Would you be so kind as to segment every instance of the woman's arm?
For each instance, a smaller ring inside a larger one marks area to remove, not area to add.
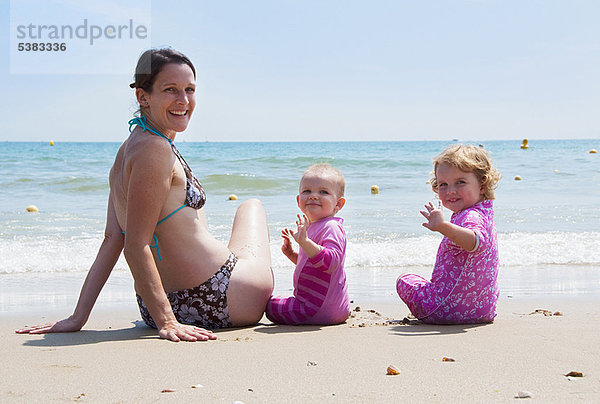
[[[215,339],[211,332],[197,327],[181,324],[177,321],[167,297],[150,247],[156,225],[171,188],[173,173],[174,156],[168,144],[156,136],[156,139],[148,139],[146,144],[132,158],[128,186],[126,214],[126,231],[124,243],[124,253],[135,281],[136,291],[142,298],[159,331],[160,337],[174,341],[184,340],[189,341]]]
[[[73,314],[67,318],[57,322],[34,326],[27,327],[16,331],[18,333],[28,333],[35,334],[55,332],[68,332],[79,331],[87,321],[98,296],[114,267],[118,259],[123,248],[123,236],[116,217],[112,200],[112,195],[109,195],[107,214],[107,221],[104,238],[97,254],[96,258],[88,272],[80,293],[77,305]]]
[[[72,317],[83,326],[86,322],[100,292],[105,284],[117,261],[123,249],[124,242],[124,238],[116,216],[111,194],[109,198],[107,217],[107,222],[104,239],[94,262],[86,278],[75,310]]]

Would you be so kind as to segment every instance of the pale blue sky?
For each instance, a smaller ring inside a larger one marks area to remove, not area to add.
[[[286,0],[188,1],[168,2],[147,0],[151,5],[151,46],[169,45],[187,54],[197,67],[198,94],[193,123],[177,141],[395,140],[600,138],[600,0],[372,0]],[[0,140],[61,141],[122,141],[127,135],[127,122],[135,108],[133,90],[129,89],[135,61],[143,49],[131,53],[128,74],[10,74],[9,0],[0,0],[3,31],[0,35],[2,84]],[[125,58],[114,49],[115,66]],[[46,22],[65,17],[49,13]],[[115,1],[104,1],[107,10],[113,10]]]

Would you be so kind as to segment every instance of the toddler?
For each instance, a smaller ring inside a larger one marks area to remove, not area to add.
[[[483,148],[470,145],[452,145],[434,159],[434,176],[431,181],[432,190],[438,194],[440,202],[436,208],[430,201],[420,213],[428,220],[422,226],[445,235],[438,250],[431,281],[414,274],[402,274],[397,281],[397,292],[413,314],[425,323],[440,324],[454,324],[492,322],[496,314],[496,304],[499,293],[497,281],[498,263],[498,249],[493,210],[494,190],[500,178],[500,174]],[[444,218],[442,206],[453,212],[449,223]]]
[[[283,242],[282,251],[296,266],[293,279],[294,289],[293,297],[271,297],[266,308],[266,314],[269,320],[277,324],[337,324],[345,321],[349,314],[349,301],[344,266],[346,243],[346,237],[342,225],[344,220],[334,216],[345,204],[344,191],[346,183],[341,172],[328,164],[316,164],[308,168],[301,178],[297,203],[303,215],[298,215],[296,232],[287,228],[282,231]],[[292,246],[292,237],[299,245],[299,251],[295,252]]]

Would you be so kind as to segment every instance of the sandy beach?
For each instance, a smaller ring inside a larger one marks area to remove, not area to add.
[[[190,343],[174,343],[161,340],[140,321],[139,313],[130,306],[116,311],[97,308],[83,331],[71,334],[17,335],[13,330],[24,325],[48,321],[51,317],[31,314],[1,316],[3,345],[0,354],[5,361],[0,386],[0,401],[8,403],[65,402],[135,403],[140,402],[244,402],[513,402],[518,392],[529,392],[537,402],[598,402],[600,398],[600,353],[598,346],[600,329],[600,297],[572,296],[546,298],[547,297],[501,298],[494,324],[463,326],[438,326],[400,322],[409,313],[402,304],[353,304],[353,317],[345,324],[334,326],[273,326],[264,317],[261,324],[251,328],[217,331],[218,341]],[[401,372],[391,377],[385,373],[390,364]],[[565,377],[571,371],[583,372],[583,377]],[[456,361],[443,361],[444,356]]]

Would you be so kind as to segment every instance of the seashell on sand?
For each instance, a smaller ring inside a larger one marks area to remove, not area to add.
[[[393,365],[389,365],[387,368],[387,375],[399,375],[400,373],[400,371],[395,367]]]
[[[515,398],[521,399],[528,398],[533,398],[533,396],[531,392],[527,391],[519,391],[515,396]]]
[[[572,371],[566,374],[565,375],[565,376],[570,377],[583,377],[583,373],[578,371]]]

